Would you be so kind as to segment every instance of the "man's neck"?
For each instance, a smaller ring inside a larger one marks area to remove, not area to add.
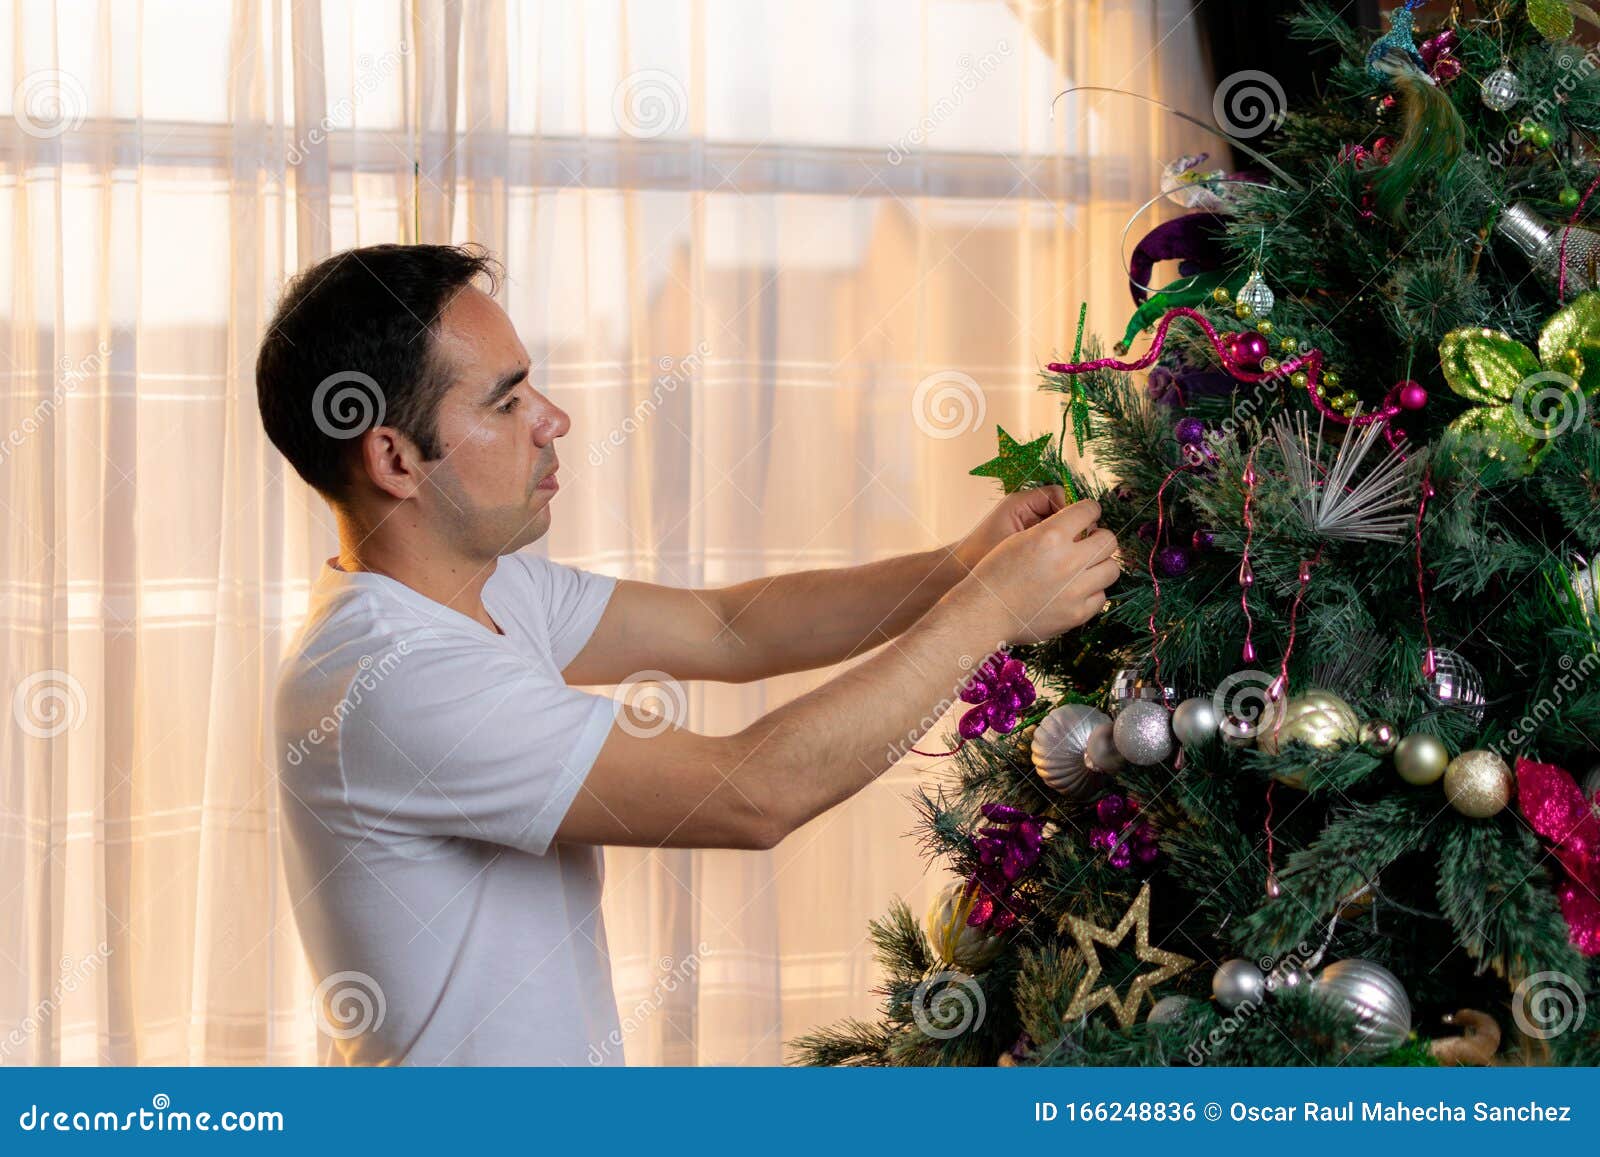
[[[441,543],[415,540],[401,541],[381,533],[357,534],[341,522],[338,566],[345,571],[379,573],[400,582],[421,594],[478,622],[488,630],[499,633],[499,628],[485,609],[481,596],[483,586],[495,569],[496,559],[484,561],[463,556]]]

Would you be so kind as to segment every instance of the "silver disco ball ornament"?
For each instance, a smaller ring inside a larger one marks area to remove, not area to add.
[[[1411,1032],[1411,1008],[1408,996],[1398,978],[1381,966],[1362,959],[1349,959],[1328,964],[1316,978],[1312,990],[1318,997],[1341,1006],[1355,1017],[1357,1046],[1362,1051],[1376,1054],[1388,1051],[1405,1042]]]
[[[1520,78],[1509,66],[1503,65],[1486,75],[1480,83],[1480,95],[1482,103],[1492,111],[1503,112],[1515,106],[1523,97],[1523,86]]]
[[[1155,702],[1136,700],[1127,704],[1117,716],[1113,728],[1113,737],[1117,752],[1129,762],[1142,767],[1161,763],[1171,755],[1174,745],[1170,714],[1165,706]]]
[[[1031,745],[1032,761],[1039,776],[1049,787],[1074,799],[1086,799],[1099,788],[1099,776],[1085,761],[1090,736],[1098,726],[1111,724],[1110,718],[1094,707],[1079,703],[1067,703],[1052,710],[1035,728]]]
[[[1483,679],[1477,669],[1455,652],[1444,648],[1437,648],[1435,652],[1435,670],[1431,676],[1425,676],[1429,696],[1441,707],[1460,712],[1476,728],[1482,721],[1487,701]]]
[[[1237,293],[1235,298],[1236,302],[1248,306],[1255,316],[1264,318],[1270,314],[1275,304],[1275,294],[1258,271],[1252,273]]]
[[[1115,716],[1127,703],[1139,701],[1163,702],[1163,688],[1153,679],[1142,676],[1138,668],[1126,667],[1117,670],[1113,677],[1109,694],[1109,711]],[[1177,702],[1176,690],[1170,687],[1165,689],[1165,702]]]

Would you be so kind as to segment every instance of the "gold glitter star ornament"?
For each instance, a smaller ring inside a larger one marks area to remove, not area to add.
[[[1076,1021],[1103,1005],[1109,1005],[1123,1029],[1130,1027],[1136,1019],[1141,1003],[1153,988],[1193,966],[1195,960],[1149,945],[1149,919],[1150,885],[1146,883],[1115,929],[1106,929],[1071,914],[1062,918],[1063,931],[1070,931],[1088,967],[1063,1018],[1065,1022]],[[1119,997],[1114,984],[1097,985],[1101,978],[1102,968],[1096,943],[1114,949],[1126,940],[1130,929],[1136,930],[1135,955],[1141,963],[1158,965],[1155,970],[1141,973],[1132,980],[1125,997]]]

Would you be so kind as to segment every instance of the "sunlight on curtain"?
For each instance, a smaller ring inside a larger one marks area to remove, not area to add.
[[[1206,116],[1211,104],[1187,0],[526,2],[0,0],[0,211],[10,255],[0,262],[0,589],[6,633],[0,838],[0,1063],[309,1063],[316,1057],[312,989],[279,867],[269,711],[276,664],[305,606],[311,575],[335,547],[330,518],[262,437],[253,396],[253,352],[285,276],[338,248],[403,239],[482,241],[507,264],[503,300],[533,358],[535,382],[573,415],[549,553],[574,565],[669,584],[719,584],[786,570],[866,561],[955,539],[995,496],[968,468],[992,454],[996,422],[1017,434],[1057,429],[1058,408],[1035,391],[1038,367],[1068,346],[1080,300],[1102,332],[1120,331],[1130,307],[1116,247],[1125,220],[1156,188],[1164,161],[1209,144],[1137,101],[1050,101],[1070,83],[1127,87]],[[908,790],[936,773],[916,756],[770,853],[608,851],[606,917],[630,1063],[777,1063],[794,1035],[874,1006],[866,922],[899,893],[919,912],[937,887],[909,841]],[[754,686],[693,688],[690,725],[727,732],[828,677],[820,671]]]

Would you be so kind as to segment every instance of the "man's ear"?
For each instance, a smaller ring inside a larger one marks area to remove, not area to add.
[[[362,435],[359,444],[359,468],[373,485],[392,498],[402,500],[413,496],[422,485],[421,457],[412,441],[395,427],[374,426]]]

